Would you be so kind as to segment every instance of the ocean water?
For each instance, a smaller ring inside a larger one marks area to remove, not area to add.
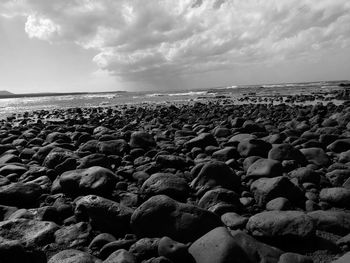
[[[340,82],[313,82],[311,83],[294,83],[266,85],[244,86],[232,86],[209,89],[201,90],[193,90],[153,92],[138,92],[116,93],[97,93],[81,95],[50,96],[44,97],[34,97],[18,98],[0,99],[0,119],[4,119],[8,116],[14,115],[19,116],[25,112],[31,112],[41,110],[49,110],[82,107],[102,107],[122,105],[145,104],[157,104],[184,103],[204,100],[227,99],[232,101],[232,103],[245,103],[238,100],[243,97],[270,97],[294,95],[296,94],[305,95],[316,93],[326,94],[342,87],[339,87]]]

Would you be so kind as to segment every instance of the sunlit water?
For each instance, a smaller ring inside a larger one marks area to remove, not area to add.
[[[271,85],[260,86],[242,87],[232,86],[218,89],[169,92],[150,93],[142,92],[93,94],[79,95],[53,96],[42,97],[20,98],[0,99],[0,119],[15,114],[22,114],[25,112],[31,112],[39,110],[46,110],[61,109],[81,107],[105,107],[110,106],[139,104],[146,103],[154,104],[163,103],[179,103],[208,100],[214,100],[217,98],[228,98],[232,103],[237,104],[248,103],[248,101],[242,102],[238,98],[256,96],[260,97],[281,96],[285,96],[299,94],[308,94],[332,91],[340,88],[333,83],[319,82],[319,83]],[[321,101],[316,100],[308,103],[314,104]],[[280,103],[280,101],[274,101],[274,105]]]

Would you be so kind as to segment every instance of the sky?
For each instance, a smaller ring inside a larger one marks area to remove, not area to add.
[[[0,89],[16,93],[49,92],[88,92],[124,90],[128,91],[147,90],[184,90],[234,85],[350,79],[350,0],[161,0],[0,0]]]

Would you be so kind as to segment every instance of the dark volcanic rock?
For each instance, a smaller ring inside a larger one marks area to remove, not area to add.
[[[21,207],[26,207],[34,205],[37,201],[39,197],[43,192],[39,184],[33,183],[11,183],[11,184],[0,187],[0,205],[7,205]]]
[[[145,149],[152,148],[156,146],[156,143],[152,135],[148,133],[142,131],[138,131],[131,134],[130,142],[130,146],[133,148],[141,148]]]
[[[208,133],[201,133],[201,134],[185,143],[185,146],[191,149],[194,147],[198,147],[203,149],[207,146],[217,146],[218,144],[215,138],[212,134]]]
[[[164,195],[159,195],[150,198],[135,210],[131,219],[131,224],[132,228],[139,237],[160,237],[167,236],[175,240],[187,242],[192,241],[216,227],[222,225],[219,217],[212,213],[195,206],[178,202]]]
[[[235,190],[239,189],[240,185],[240,179],[229,166],[222,162],[216,161],[212,161],[205,164],[201,169],[199,173],[195,179],[191,183],[191,187],[196,190],[199,194],[203,193],[208,190],[219,187],[224,188],[231,190]]]
[[[282,176],[283,170],[281,163],[278,161],[270,159],[264,159],[262,158],[257,160],[248,168],[246,178],[249,179],[255,179],[263,177],[267,177],[268,178]]]

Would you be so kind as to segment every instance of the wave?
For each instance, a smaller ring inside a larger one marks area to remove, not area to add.
[[[199,92],[189,91],[191,92],[187,92],[173,93],[167,95],[170,96],[192,96],[203,95],[207,94],[207,91],[197,91]]]

